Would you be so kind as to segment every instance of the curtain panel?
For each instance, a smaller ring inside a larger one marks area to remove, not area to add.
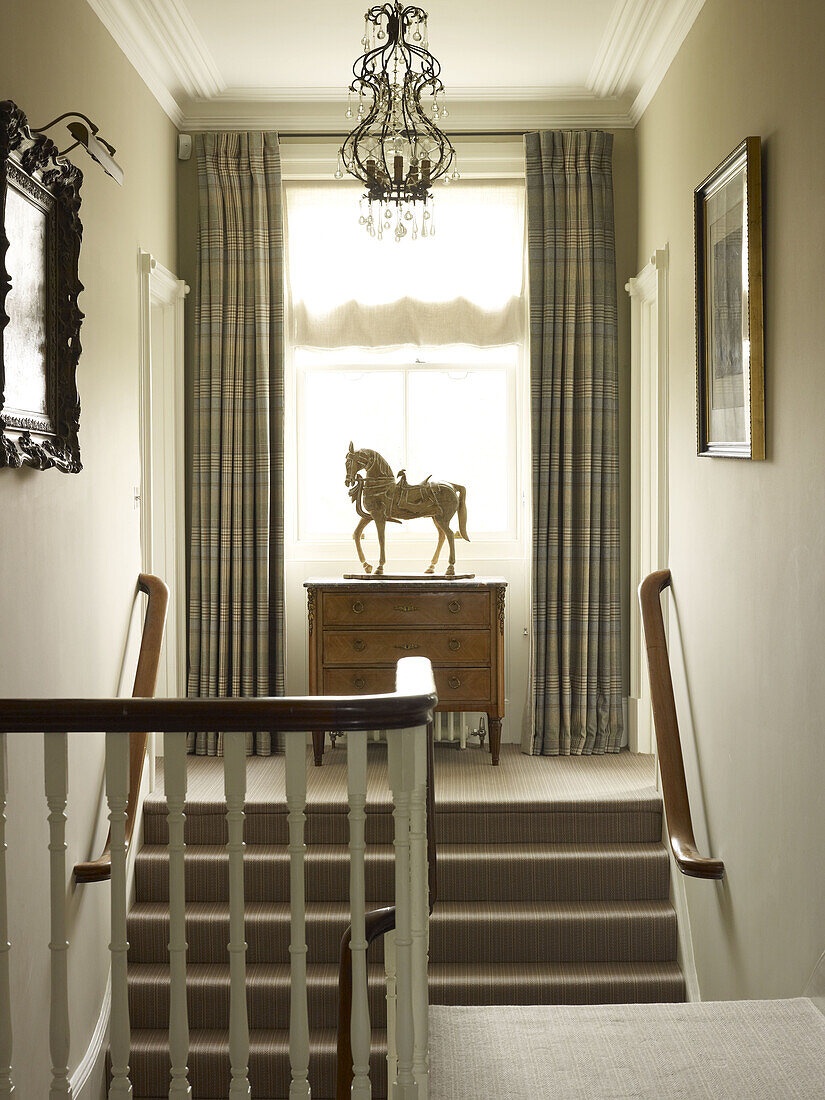
[[[533,721],[524,749],[536,755],[573,755],[619,751],[623,731],[620,652],[618,407],[616,285],[612,169],[612,135],[596,131],[571,132],[553,131],[525,135],[530,324],[533,527],[533,650],[532,669]]]
[[[196,280],[188,696],[192,697],[240,697],[284,694],[283,494],[284,304],[282,187],[277,133],[203,133],[195,136],[199,186],[198,275]],[[222,737],[215,734],[190,734],[189,752],[222,755]],[[247,733],[247,753],[267,755],[277,748],[269,733]]]

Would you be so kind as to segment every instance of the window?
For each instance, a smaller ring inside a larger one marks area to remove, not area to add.
[[[373,240],[358,223],[359,188],[346,185],[292,184],[287,189],[290,286],[291,290],[296,448],[296,534],[301,543],[348,541],[358,519],[344,485],[344,462],[349,443],[378,450],[397,474],[403,467],[410,483],[425,479],[457,481],[467,487],[468,527],[473,542],[517,539],[519,490],[517,434],[523,324],[523,184],[466,184],[438,191],[434,215],[436,238],[416,241]],[[426,518],[392,528],[392,540],[433,540],[432,521]]]

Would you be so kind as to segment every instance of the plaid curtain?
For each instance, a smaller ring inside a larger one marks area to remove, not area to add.
[[[277,133],[201,133],[195,137],[199,177],[198,275],[195,298],[195,339],[188,695],[192,697],[232,697],[284,693],[283,510],[284,295],[282,193]],[[190,734],[189,752],[222,755],[222,737],[214,734]],[[269,733],[247,734],[247,753],[269,755],[275,747]]]
[[[612,170],[612,135],[596,131],[569,132],[551,131],[525,135],[527,191],[531,388],[533,527],[533,650],[532,673],[533,721],[525,750],[538,755],[575,755],[619,751],[623,731],[620,654],[616,285]]]

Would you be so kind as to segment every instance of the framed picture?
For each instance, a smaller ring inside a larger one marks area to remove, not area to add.
[[[76,371],[80,350],[81,313],[76,302],[82,288],[77,274],[82,230],[79,218],[81,173],[73,164],[59,158],[56,146],[42,134],[30,131],[24,114],[13,102],[0,101],[0,467],[30,467],[76,473],[81,469],[78,439],[80,408],[76,385]]]
[[[762,248],[761,145],[760,137],[748,137],[695,189],[696,313],[697,343],[697,439],[699,455],[765,459]]]

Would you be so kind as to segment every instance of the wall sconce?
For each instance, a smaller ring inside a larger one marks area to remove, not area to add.
[[[67,127],[75,142],[57,154],[61,157],[78,146],[84,147],[88,153],[116,183],[122,186],[124,177],[123,170],[113,157],[116,148],[99,136],[99,128],[86,116],[78,112],[66,112],[40,128],[31,128],[32,132],[44,133],[59,122],[68,118],[81,120],[67,123]]]

